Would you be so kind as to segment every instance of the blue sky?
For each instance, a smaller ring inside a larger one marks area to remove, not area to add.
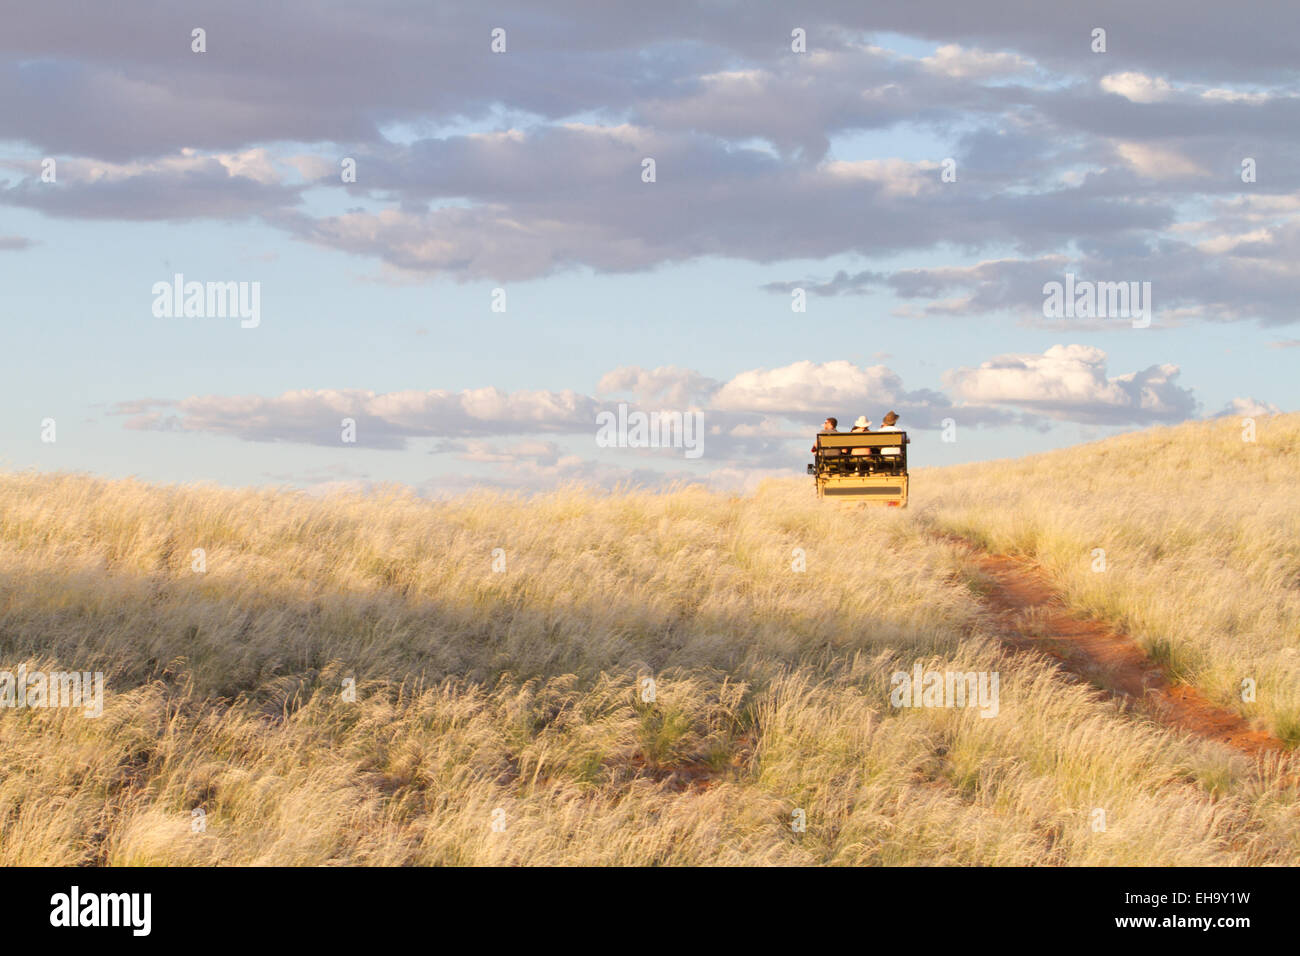
[[[726,4],[670,5],[651,23],[564,4],[448,7],[439,25],[417,4],[192,7],[145,3],[126,12],[22,10],[0,46],[10,97],[0,97],[0,318],[5,342],[0,467],[73,470],[154,480],[333,487],[397,481],[436,495],[479,485],[535,490],[566,481],[655,483],[685,476],[728,488],[802,470],[810,434],[825,415],[879,417],[894,407],[914,436],[914,463],[937,464],[1025,454],[1136,428],[1220,414],[1259,416],[1300,407],[1294,298],[1300,290],[1296,67],[1272,38],[1292,13],[1241,14],[1216,48],[1203,45],[1224,13],[1179,11],[1178,28],[1155,31],[1118,4],[976,20],[895,10],[877,16],[835,2],[729,21]],[[707,427],[704,456],[692,462],[675,449],[596,448],[594,413],[624,400],[638,409],[699,410]],[[1069,272],[1094,281],[1151,281],[1156,316],[1148,329],[1116,317],[1044,320],[1042,285]],[[236,317],[155,317],[151,287],[178,272],[193,280],[260,284],[260,324],[244,329]],[[1107,53],[1090,50],[1091,21],[1109,23]],[[208,23],[207,52],[192,52],[190,27]],[[507,52],[490,52],[488,31],[507,28]],[[338,438],[343,415],[358,422],[355,444]],[[357,159],[357,182],[340,181],[341,158]],[[959,423],[956,443],[938,441],[943,418]],[[807,29],[807,53],[789,49],[794,26]],[[793,287],[807,290],[807,312],[791,311]],[[656,158],[656,182],[641,181],[643,157]],[[1256,182],[1239,177],[1244,156],[1258,162]],[[40,181],[44,158],[56,159],[57,181]],[[56,419],[57,440],[42,441],[43,419]],[[495,288],[506,290],[507,311],[491,311]],[[958,179],[944,183],[940,164],[952,157]]]

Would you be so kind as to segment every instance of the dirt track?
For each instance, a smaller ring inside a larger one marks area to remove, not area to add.
[[[1206,700],[1194,687],[1173,682],[1159,665],[1148,658],[1132,639],[1104,623],[1083,617],[1067,609],[1043,569],[1027,559],[989,553],[960,537],[945,536],[968,550],[992,586],[984,596],[994,626],[1010,646],[1042,652],[1058,660],[1064,669],[1090,682],[1097,688],[1133,705],[1159,722],[1206,739],[1215,740],[1256,756],[1286,750],[1282,741],[1268,733],[1252,728],[1246,719]]]

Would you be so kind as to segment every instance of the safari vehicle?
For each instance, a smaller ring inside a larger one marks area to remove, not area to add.
[[[823,433],[818,435],[814,451],[815,461],[808,466],[808,473],[815,476],[817,498],[844,504],[876,504],[895,507],[906,507],[908,499],[907,438],[905,431],[851,433]]]

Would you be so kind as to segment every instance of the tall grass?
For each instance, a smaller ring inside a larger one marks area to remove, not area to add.
[[[1033,658],[1007,656],[981,628],[979,600],[960,551],[936,539],[921,511],[847,516],[816,505],[805,482],[771,482],[745,500],[688,488],[662,494],[567,489],[532,499],[483,493],[434,504],[397,491],[319,499],[285,491],[237,491],[25,473],[0,475],[0,667],[105,672],[108,693],[102,718],[67,709],[0,709],[0,863],[59,864],[1252,864],[1300,862],[1297,798],[1289,757],[1257,769],[1245,757],[1138,722]],[[998,717],[971,710],[890,707],[890,674],[920,660],[933,669],[997,671],[1002,677]],[[505,570],[493,571],[495,548],[504,549]],[[794,571],[795,549],[804,551],[807,571]]]
[[[925,471],[915,477],[919,516],[999,550],[1028,554],[1042,564],[1075,607],[1123,627],[1177,676],[1202,689],[1217,702],[1257,721],[1292,745],[1300,744],[1300,414],[1258,418],[1254,442],[1245,441],[1239,419],[1198,422],[1140,432],[1025,459]],[[1253,681],[1255,701],[1242,700],[1249,685]],[[1104,571],[1096,560],[1095,549],[1104,550]]]

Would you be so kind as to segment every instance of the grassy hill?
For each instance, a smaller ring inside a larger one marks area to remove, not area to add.
[[[690,488],[666,494],[562,491],[532,499],[482,493],[436,504],[401,493],[318,499],[295,493],[156,486],[67,475],[0,474],[0,669],[103,671],[106,690],[101,718],[68,708],[0,708],[0,864],[565,864],[1300,864],[1300,801],[1292,756],[1259,764],[1227,747],[1174,732],[1119,707],[1038,657],[1005,650],[985,618],[978,571],[942,530],[1036,557],[1075,606],[1119,623],[1188,681],[1294,743],[1300,723],[1300,560],[1297,556],[1300,415],[1261,419],[1254,444],[1230,420],[1154,430],[1018,461],[916,471],[909,510],[838,513],[810,499],[810,479],[770,482],[744,500]],[[996,718],[971,709],[891,706],[891,673],[925,669],[998,673],[1001,693]],[[1244,676],[1257,681],[1256,702],[1239,700]],[[1106,549],[1106,571],[1093,572],[1093,548]]]
[[[1293,746],[1300,744],[1300,413],[1258,419],[1253,441],[1246,441],[1239,418],[1153,429],[1021,460],[955,467],[926,475],[925,510],[943,526],[1002,552],[1028,554],[1045,567],[1074,606],[1118,625],[1136,638],[1150,656],[1218,701],[1252,717]],[[1257,700],[1252,706],[1241,702],[1242,680],[1254,680]],[[1104,571],[1094,570],[1096,548],[1104,551]]]

